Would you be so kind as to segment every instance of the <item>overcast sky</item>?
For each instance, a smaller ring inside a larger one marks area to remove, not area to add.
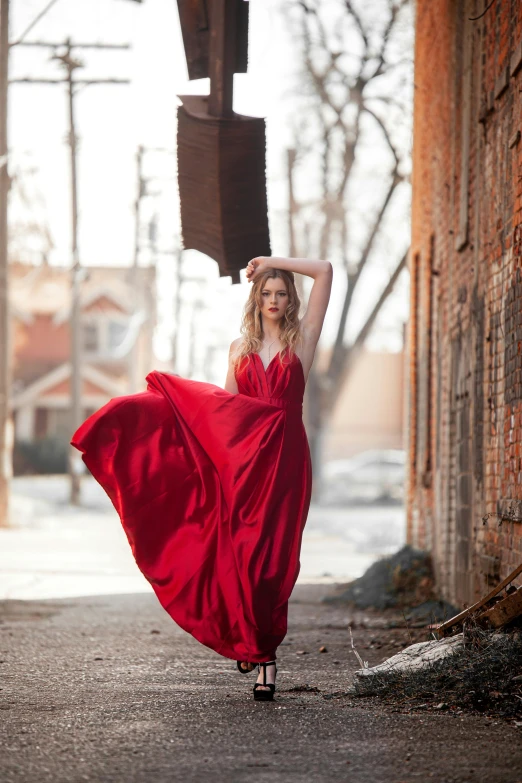
[[[131,51],[77,50],[86,67],[77,73],[79,78],[129,78],[131,85],[90,86],[80,91],[76,103],[79,148],[80,256],[82,263],[128,265],[132,262],[134,229],[133,206],[136,189],[135,155],[138,144],[167,151],[146,153],[145,173],[155,177],[149,187],[158,194],[144,200],[144,218],[157,214],[160,230],[158,244],[164,250],[174,248],[179,231],[178,208],[175,176],[176,94],[208,92],[207,82],[188,82],[175,0],[146,0],[141,4],[123,0],[59,0],[26,39],[59,42],[70,36],[74,42],[101,43],[131,43]],[[9,136],[12,174],[20,175],[26,202],[21,201],[21,188],[14,187],[11,214],[13,223],[33,219],[49,227],[54,247],[50,256],[51,263],[70,264],[70,187],[65,86],[14,84],[10,90]],[[295,84],[299,64],[277,0],[250,0],[249,74],[235,76],[235,111],[267,118],[269,198],[273,255],[284,255],[288,251],[284,225],[286,186],[284,174],[284,152],[290,141],[289,93]],[[184,272],[204,279],[204,284],[186,283],[180,340],[182,359],[187,360],[189,324],[193,298],[202,298],[206,306],[199,316],[198,354],[201,360],[209,344],[218,349],[211,379],[222,384],[227,344],[238,335],[241,308],[249,290],[247,284],[232,286],[229,278],[219,278],[216,263],[193,251],[185,255]],[[173,307],[173,262],[167,254],[158,258],[160,324],[155,345],[159,358],[168,359]],[[400,348],[400,324],[407,316],[407,276],[382,316],[368,347],[396,350]],[[11,77],[59,78],[60,65],[50,60],[51,50],[20,47],[11,49]],[[11,41],[16,39],[46,4],[48,0],[11,0]],[[337,285],[325,326],[324,341],[331,341],[344,286]],[[351,328],[354,332],[375,299],[375,272],[366,298],[362,295]],[[38,245],[20,237],[13,246],[33,258]],[[391,267],[376,269],[384,284]],[[145,246],[141,259],[146,264],[151,259]],[[400,242],[407,234],[407,227],[399,226]]]

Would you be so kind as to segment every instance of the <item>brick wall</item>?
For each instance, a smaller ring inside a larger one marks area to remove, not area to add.
[[[492,515],[484,526],[483,516],[508,512],[522,520],[522,139],[522,4],[517,0],[499,0],[478,20],[488,4],[482,0],[416,0],[416,28],[411,277],[411,314],[408,332],[409,424],[408,541],[432,552],[442,595],[459,605],[467,604],[522,561],[522,521],[499,521]]]

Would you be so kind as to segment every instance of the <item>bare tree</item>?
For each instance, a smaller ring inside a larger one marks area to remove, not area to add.
[[[287,17],[301,48],[303,70],[294,123],[295,150],[289,156],[291,235],[296,255],[315,255],[330,260],[343,270],[346,286],[332,350],[325,367],[313,371],[308,384],[308,429],[316,476],[320,465],[319,446],[321,433],[358,354],[406,264],[408,236],[409,187],[408,183],[411,110],[412,39],[409,0],[294,0],[287,3]],[[347,345],[346,333],[355,293],[365,269],[383,257],[383,238],[389,230],[391,217],[397,222],[400,213],[403,223],[391,245],[390,277],[355,338]]]

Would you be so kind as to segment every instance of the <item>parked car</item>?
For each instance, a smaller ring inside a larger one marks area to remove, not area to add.
[[[368,450],[360,453],[351,458],[331,461],[323,465],[321,501],[324,505],[349,504],[354,502],[403,501],[406,460],[405,451],[396,449],[387,449],[383,450]]]

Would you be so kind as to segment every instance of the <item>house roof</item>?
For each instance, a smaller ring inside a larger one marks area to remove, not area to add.
[[[81,301],[83,310],[94,304],[97,300],[104,299],[109,300],[120,310],[130,315],[133,309],[132,304],[132,300],[127,293],[126,298],[121,291],[117,289],[122,286],[115,288],[113,280],[110,285],[100,285],[96,288],[92,288],[82,292]],[[53,318],[54,323],[59,324],[68,320],[70,311],[70,303],[68,300],[55,314]]]
[[[19,392],[14,394],[11,401],[14,410],[28,404],[49,393],[58,386],[71,377],[71,364],[66,362],[55,368],[29,385]],[[83,380],[88,382],[91,387],[95,386],[100,395],[106,395],[110,397],[119,396],[125,394],[127,387],[117,382],[92,366],[86,364],[81,367],[80,373]],[[60,391],[61,395],[65,393]]]
[[[60,321],[68,317],[71,300],[71,276],[69,268],[46,265],[35,266],[13,261],[9,266],[10,282],[9,298],[13,313],[24,319],[37,314],[55,315]],[[83,306],[87,306],[103,295],[114,301],[118,308],[127,311],[132,307],[133,293],[131,282],[131,269],[127,267],[103,266],[84,267],[86,276],[81,284],[81,297]],[[155,298],[155,267],[138,267],[137,273],[138,277],[137,295],[139,304],[146,307],[148,312],[152,312]]]

